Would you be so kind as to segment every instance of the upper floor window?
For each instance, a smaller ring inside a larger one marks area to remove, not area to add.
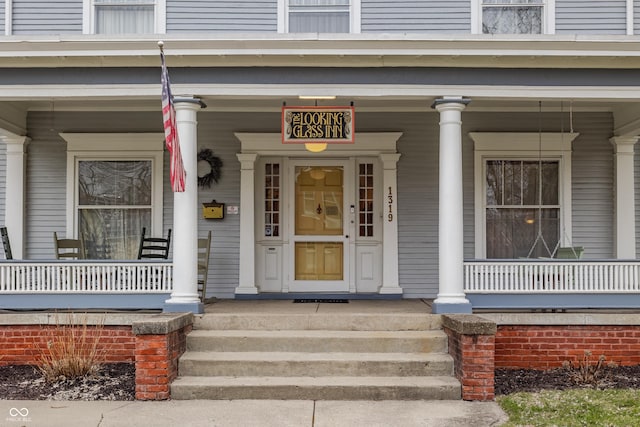
[[[544,32],[545,0],[482,0],[482,33],[489,34],[541,34]]]
[[[85,32],[100,34],[148,34],[164,32],[164,25],[161,26],[165,0],[85,0]]]
[[[288,0],[287,4],[288,30],[289,33],[349,33],[351,30],[351,0]]]

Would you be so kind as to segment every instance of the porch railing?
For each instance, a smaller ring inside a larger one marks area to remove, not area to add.
[[[600,293],[631,293],[640,291],[640,261],[632,260],[617,261],[609,260],[535,260],[468,260],[464,262],[464,289],[466,293],[502,294],[515,293],[570,293],[577,294]]]
[[[0,294],[61,293],[93,293],[116,293],[120,294],[135,293],[153,294],[158,293],[165,294],[172,291],[173,285],[173,266],[171,262],[123,261],[111,261],[84,260],[80,261],[0,261]]]

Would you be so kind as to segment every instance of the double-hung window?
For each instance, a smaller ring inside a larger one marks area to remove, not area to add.
[[[568,246],[571,240],[571,148],[573,139],[577,137],[577,133],[511,133],[475,132],[470,134],[475,146],[475,222],[476,258],[498,259],[503,258],[513,259],[531,257],[551,257],[558,246]]]
[[[164,4],[164,0],[85,0],[88,4],[88,12],[85,5],[85,12],[90,22],[90,32],[97,34],[150,34],[163,32],[160,24],[161,9]]]
[[[486,227],[486,258],[551,257],[555,248],[558,244],[560,235],[559,168],[559,160],[536,160],[486,159],[485,164],[486,203],[485,207]]]
[[[545,0],[481,0],[482,33],[489,34],[542,34],[545,30],[544,26],[545,8]]]
[[[287,3],[287,18],[288,25],[287,32],[292,33],[347,33],[351,32],[351,15],[352,0],[285,0]]]
[[[76,236],[83,239],[88,259],[135,259],[143,226],[153,235],[162,235],[162,209],[163,143],[164,135],[155,133],[119,134],[60,134],[67,142],[67,236]]]

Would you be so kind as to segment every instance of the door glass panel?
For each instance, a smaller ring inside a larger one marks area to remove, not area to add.
[[[343,235],[343,171],[341,167],[314,167],[296,167],[296,180],[295,233],[300,236],[321,235]]]
[[[343,168],[334,166],[298,166],[295,170],[296,179],[295,186],[295,234],[306,241],[295,241],[295,280],[319,281],[336,280],[343,280],[344,272],[343,266],[344,252],[342,239],[343,229]],[[323,237],[322,241],[314,241],[314,236]]]

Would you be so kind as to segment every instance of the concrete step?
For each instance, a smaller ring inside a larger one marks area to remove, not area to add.
[[[371,331],[281,330],[275,331],[253,330],[194,330],[187,337],[187,350],[190,351],[247,352],[262,351],[295,352],[396,352],[420,353],[437,352],[443,353],[447,351],[448,339],[445,333],[440,330],[414,331]]]
[[[177,378],[171,385],[171,398],[177,400],[200,399],[211,399],[215,400],[226,399],[275,399],[298,400],[461,400],[461,385],[455,378],[445,376],[421,377],[343,377],[339,376],[325,377],[234,377],[230,376],[218,377],[198,377],[186,376]]]
[[[208,313],[196,317],[194,324],[194,330],[208,329],[213,330],[316,330],[389,331],[433,330],[441,328],[441,315],[418,313],[338,313]]]
[[[285,352],[200,352],[188,351],[179,360],[179,376],[283,376],[307,376],[311,377],[320,376],[444,376],[453,374],[453,360],[448,354],[436,353],[319,353]]]

